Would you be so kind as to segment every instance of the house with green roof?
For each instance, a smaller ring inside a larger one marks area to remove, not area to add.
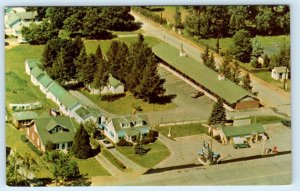
[[[46,150],[46,145],[50,143],[54,144],[56,150],[66,150],[71,147],[73,142],[73,138],[78,127],[78,124],[73,121],[70,117],[62,116],[58,116],[56,117],[55,117],[38,118],[34,120],[34,124],[31,128],[26,128],[26,135],[29,140],[40,150],[43,152],[47,151]]]
[[[189,57],[181,57],[179,54],[179,50],[168,44],[163,42],[160,43],[152,48],[153,52],[165,67],[176,74],[176,75],[190,84],[194,87],[197,87],[199,91],[203,91],[207,95],[215,101],[219,98],[223,99],[224,103],[230,108],[240,110],[244,109],[257,108],[260,106],[259,101],[254,95],[231,81],[221,77],[218,73],[212,70],[203,64]]]
[[[36,66],[40,66],[41,64],[40,60],[38,59],[26,59],[24,65],[25,63],[25,70],[28,75],[32,74],[31,73],[31,70]]]
[[[220,128],[220,137],[223,144],[233,143],[234,139],[237,138],[241,138],[251,143],[259,141],[259,139],[263,139],[265,136],[265,130],[261,123],[254,123],[252,124],[237,126],[225,126]]]
[[[102,88],[101,93],[102,94],[120,94],[124,93],[124,84],[117,79],[115,78],[110,74],[109,73],[108,82],[107,80],[107,85]],[[93,86],[88,86],[89,89],[92,94],[100,94],[100,90],[92,87]]]
[[[31,81],[34,85],[39,86],[39,81],[45,74],[42,69],[41,69],[37,66],[35,66],[31,71],[30,78],[31,76]]]
[[[111,140],[115,143],[119,142],[119,140],[124,139],[131,142],[136,142],[139,136],[142,139],[146,137],[149,132],[150,128],[150,125],[149,120],[146,114],[138,114],[136,115],[131,115],[116,117],[114,117],[108,120],[102,127],[105,135]]]
[[[35,112],[31,111],[26,111],[22,112],[16,112],[12,114],[13,120],[13,125],[18,128],[24,127],[32,125],[33,120],[37,118],[38,116],[39,115]]]

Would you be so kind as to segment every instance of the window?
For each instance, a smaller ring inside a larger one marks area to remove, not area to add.
[[[62,143],[62,149],[65,149],[65,143]]]

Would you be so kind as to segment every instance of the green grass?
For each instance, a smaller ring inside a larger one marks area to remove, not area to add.
[[[125,155],[125,156],[141,166],[148,168],[152,168],[153,167],[160,162],[166,158],[170,155],[170,152],[167,147],[160,142],[158,141],[157,141],[154,143],[149,145],[145,145],[145,148],[151,148],[151,149],[148,153],[144,155],[140,155],[134,154],[134,150],[133,147],[121,147],[117,146],[116,149]]]
[[[198,123],[195,123],[193,124],[179,125],[171,126],[171,134],[172,138],[182,137],[187,136],[201,134],[205,133],[208,131],[207,127],[205,127]],[[169,132],[169,126],[166,126],[162,127],[156,127],[156,128],[159,132],[165,136],[167,136]]]
[[[88,54],[93,53],[96,51],[98,45],[100,45],[102,50],[103,54],[105,54],[109,48],[112,41],[114,40],[118,40],[123,41],[128,44],[133,43],[137,41],[137,37],[119,37],[121,38],[117,38],[108,40],[85,40],[84,42],[86,49],[86,50]],[[160,40],[156,38],[152,37],[144,37],[145,39],[145,43],[147,43],[150,47],[154,46],[159,43],[160,43]]]
[[[83,94],[100,107],[105,110],[111,113],[118,114],[122,115],[131,113],[133,109],[133,105],[136,106],[140,106],[142,109],[141,113],[155,111],[161,111],[175,108],[177,106],[173,103],[161,104],[150,104],[140,99],[135,98],[131,93],[127,92],[125,97],[123,97],[111,102],[107,101],[102,101],[98,99],[98,95],[89,94],[89,93],[85,91],[81,91]]]
[[[6,92],[6,106],[10,103],[26,103],[30,102],[41,101],[46,112],[46,108],[57,107],[51,100],[47,99],[44,94],[40,91],[38,87],[33,85],[30,80],[30,76],[25,73],[25,65],[24,63],[26,59],[31,58],[40,58],[43,50],[43,46],[24,45],[20,45],[10,49],[5,50],[5,68],[6,76],[5,80],[6,88],[5,86]]]
[[[282,47],[285,41],[287,48],[290,44],[290,36],[286,35],[280,35],[278,36],[258,36],[258,38],[264,48],[264,52],[270,57],[276,53],[278,53],[280,49],[281,45]],[[225,53],[230,47],[232,44],[233,46],[233,39],[231,38],[221,38],[219,42],[220,44],[221,49],[220,50]],[[217,40],[216,38],[211,38],[209,39],[200,39],[199,38],[198,43],[205,46],[208,45],[209,47],[216,48],[216,44]]]
[[[51,173],[48,170],[43,163],[42,158],[35,153],[29,148],[28,144],[21,141],[21,135],[26,134],[19,130],[18,130],[15,128],[10,124],[6,123],[6,145],[14,149],[19,153],[22,155],[23,155],[26,153],[30,154],[37,162],[39,166],[39,171],[34,173],[36,174],[35,175],[40,178],[52,177]]]
[[[80,173],[84,174],[87,173],[89,177],[96,176],[110,176],[110,174],[97,160],[93,158],[85,159],[79,159],[73,158],[77,163],[79,167]]]
[[[263,72],[252,73],[256,76],[261,79],[265,81],[282,89],[284,89],[283,86],[283,81],[273,79],[271,76],[271,72],[269,71],[261,71]],[[287,80],[287,91],[290,91],[291,89],[291,81],[289,80]]]
[[[164,8],[164,10],[162,12],[162,17],[168,19],[166,20],[170,23],[174,23],[174,17],[175,11],[177,6],[153,6],[150,8]],[[181,16],[182,22],[184,22],[186,17],[189,13],[188,10],[180,6]],[[161,14],[161,12],[159,11],[157,12],[152,12],[160,16]]]
[[[282,119],[283,120],[285,119],[275,116],[252,116],[251,119],[252,123],[260,123],[264,125],[265,124],[280,123]]]

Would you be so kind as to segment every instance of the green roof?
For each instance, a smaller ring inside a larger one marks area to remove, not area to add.
[[[79,108],[74,112],[81,117],[83,119],[85,119],[89,117],[90,115],[91,117],[91,113],[84,107],[81,107]]]
[[[123,137],[125,133],[130,136],[134,135],[143,134],[149,132],[149,126],[150,124],[147,115],[143,114],[138,114],[140,115],[127,115],[129,116],[116,117],[111,119],[113,123],[114,127],[116,131],[119,136]],[[141,126],[134,126],[135,121],[136,122],[143,122]],[[121,123],[130,125],[130,127],[126,127],[122,128],[121,125]]]
[[[121,85],[124,85],[122,83],[111,75],[109,75],[108,82],[111,86],[115,88]]]
[[[40,65],[41,64],[39,60],[40,59],[26,59],[27,64],[28,63],[30,70],[34,68],[36,66]]]
[[[17,112],[13,114],[13,118],[17,120],[17,121],[26,120],[36,119],[38,116],[39,115],[35,112],[31,111],[26,111],[22,112]]]
[[[54,81],[46,74],[44,74],[39,80],[40,84],[46,88]]]
[[[80,102],[75,98],[68,92],[56,82],[53,82],[49,88],[48,87],[48,91],[52,93],[63,105],[69,109],[78,104]]]
[[[226,137],[230,137],[243,136],[250,135],[254,133],[259,133],[257,134],[265,133],[265,130],[261,123],[254,123],[256,124],[244,125],[240,126],[236,126],[222,127],[222,129]]]
[[[13,9],[11,7],[7,7],[6,9],[5,7],[5,14],[10,13],[12,13]]]
[[[15,13],[16,16],[23,20],[32,19],[36,19],[34,18],[38,15],[36,11],[33,11],[29,12],[21,12]]]
[[[154,54],[166,62],[185,74],[190,77],[203,86],[215,94],[222,98],[230,104],[233,104],[246,96],[256,97],[255,96],[236,84],[227,79],[223,80],[218,80],[218,75],[219,74],[202,64],[189,57],[180,57],[178,50],[170,45],[165,43],[161,43],[153,47]]]
[[[31,75],[35,77],[36,78],[37,78],[41,75],[45,73],[43,73],[43,69],[42,71],[38,66],[35,66],[31,71]]]
[[[59,116],[55,117],[41,118],[35,119],[35,124],[40,137],[43,144],[45,145],[49,141],[53,143],[69,142],[73,141],[73,138],[78,127],[78,125],[71,120],[71,118],[63,116]],[[57,126],[60,126],[66,129],[68,129],[68,131],[63,131],[50,134],[49,130],[50,130]]]
[[[10,26],[11,27],[16,24],[16,23],[20,21],[20,19],[17,15],[13,14],[10,14],[8,17],[6,24]]]

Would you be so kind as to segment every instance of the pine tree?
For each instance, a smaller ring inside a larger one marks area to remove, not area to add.
[[[90,138],[87,132],[84,128],[82,124],[81,124],[79,128],[76,132],[74,137],[73,144],[71,148],[72,153],[74,154],[76,158],[83,159],[89,158],[92,154],[92,150],[89,139]]]
[[[79,56],[74,60],[74,62],[76,69],[76,77],[78,81],[81,81],[82,79],[81,75],[82,77],[83,73],[82,75],[82,69],[85,65],[86,67],[87,61],[87,55],[85,47],[83,47],[80,52]]]
[[[88,86],[92,83],[94,78],[94,72],[96,67],[97,69],[97,62],[95,54],[90,54],[87,59],[86,64],[82,65],[78,73],[78,80],[83,83],[87,86]]]
[[[175,10],[175,14],[173,15],[174,21],[174,26],[177,28],[181,28],[182,26],[182,21],[181,16],[180,7],[177,6]]]
[[[203,64],[207,65],[207,63],[209,59],[210,53],[209,55],[209,50],[208,45],[206,45],[205,52],[201,53],[201,56],[200,54]]]
[[[217,102],[214,104],[213,109],[210,116],[208,121],[209,125],[220,125],[218,124],[223,125],[226,121],[226,113],[225,108],[224,108],[222,99],[219,98]]]
[[[243,78],[243,82],[242,80],[243,84],[242,87],[248,91],[252,92],[252,90],[251,81],[250,76],[248,72]]]

